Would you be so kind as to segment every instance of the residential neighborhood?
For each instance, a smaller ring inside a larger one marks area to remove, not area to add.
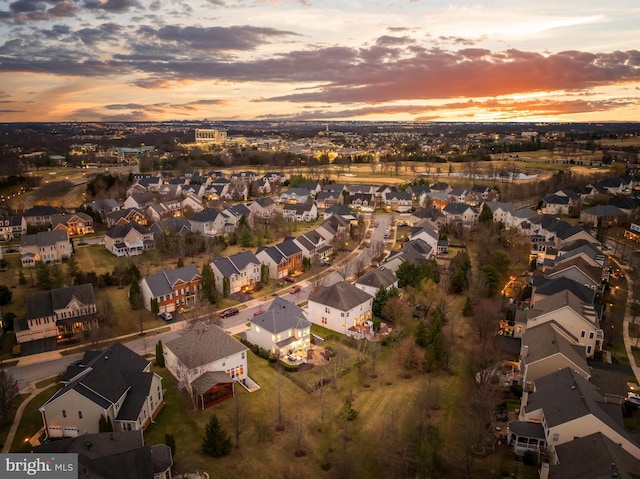
[[[634,355],[638,338],[635,275],[640,263],[636,245],[640,236],[640,179],[631,165],[552,185],[553,170],[531,195],[513,199],[528,184],[464,174],[463,169],[420,175],[405,167],[403,181],[392,184],[354,163],[338,171],[362,176],[300,174],[289,168],[158,169],[147,172],[106,173],[119,188],[90,196],[103,177],[95,175],[78,205],[34,205],[21,211],[5,210],[0,218],[0,251],[7,264],[0,277],[10,295],[2,307],[4,335],[14,341],[5,350],[16,389],[45,394],[22,371],[22,365],[76,354],[38,407],[38,426],[26,440],[34,452],[86,452],[79,463],[97,475],[125,467],[158,477],[173,477],[186,456],[189,469],[220,474],[225,467],[236,477],[240,455],[271,449],[270,440],[302,463],[298,470],[314,476],[355,466],[338,454],[340,447],[352,454],[373,435],[388,443],[393,432],[399,444],[414,451],[416,426],[447,435],[441,447],[427,441],[429,453],[441,457],[440,474],[461,472],[444,449],[455,439],[469,444],[458,453],[460,461],[469,461],[470,477],[488,477],[493,458],[501,458],[503,471],[522,478],[512,465],[543,479],[567,476],[568,465],[585,456],[616,463],[617,471],[640,470],[640,411],[633,401],[639,386]],[[200,446],[213,417],[237,448],[214,460]],[[391,477],[388,465],[357,460],[358,473],[339,477]],[[412,455],[393,460],[416,472]],[[326,448],[321,435],[325,423],[332,431]],[[444,393],[456,379],[460,391]],[[370,411],[369,425],[356,413]]]

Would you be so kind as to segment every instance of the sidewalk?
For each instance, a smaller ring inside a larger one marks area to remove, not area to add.
[[[631,279],[627,268],[620,265],[625,272],[625,276],[627,280],[627,287],[628,291],[625,309],[625,314],[623,322],[623,334],[625,349],[637,383],[640,384],[640,367],[636,364],[631,347],[635,345],[635,338],[631,338],[629,332],[629,325],[633,318],[630,311],[633,300],[633,283]]]

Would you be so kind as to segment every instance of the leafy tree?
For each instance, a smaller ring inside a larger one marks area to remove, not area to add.
[[[216,303],[217,294],[215,280],[215,276],[211,267],[209,263],[205,263],[202,268],[202,293],[205,298],[212,304]]]
[[[493,220],[493,215],[490,208],[489,207],[486,203],[484,203],[480,214],[478,218],[478,222],[481,223],[492,222]]]
[[[164,368],[165,366],[165,358],[164,358],[162,342],[158,341],[156,344],[156,363],[159,367]]]
[[[206,454],[215,457],[222,457],[227,455],[231,452],[232,446],[231,439],[220,423],[216,415],[212,415],[206,426],[205,433],[202,445],[202,451]]]
[[[0,306],[2,306],[10,303],[12,298],[12,292],[9,287],[5,286],[7,285],[0,284]]]

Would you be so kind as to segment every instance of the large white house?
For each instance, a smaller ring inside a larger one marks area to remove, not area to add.
[[[316,293],[308,297],[308,317],[311,322],[340,333],[361,338],[372,332],[371,318],[372,296],[349,283],[343,281],[327,287],[321,286]]]
[[[301,307],[277,296],[268,310],[251,319],[251,327],[246,333],[248,341],[276,354],[289,354],[301,351],[305,357],[310,345],[310,328],[311,324],[306,318]]]
[[[229,288],[228,293],[231,294],[239,291],[244,287],[251,287],[260,281],[261,277],[261,262],[252,252],[243,252],[227,257],[222,257],[216,258],[210,264],[213,271],[216,283],[216,287],[220,292],[225,293],[225,281],[228,281]]]
[[[163,345],[165,360],[165,366],[177,380],[180,387],[186,388],[198,409],[204,409],[214,404],[234,396],[234,382],[246,380],[248,376],[247,355],[248,348],[231,336],[218,326],[213,324],[207,325],[198,321],[190,330],[184,330],[179,337]]]

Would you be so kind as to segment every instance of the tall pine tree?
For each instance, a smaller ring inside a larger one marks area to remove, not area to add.
[[[223,428],[216,415],[213,415],[207,424],[201,450],[206,454],[215,457],[222,457],[228,455],[231,451],[232,445],[230,437]]]

